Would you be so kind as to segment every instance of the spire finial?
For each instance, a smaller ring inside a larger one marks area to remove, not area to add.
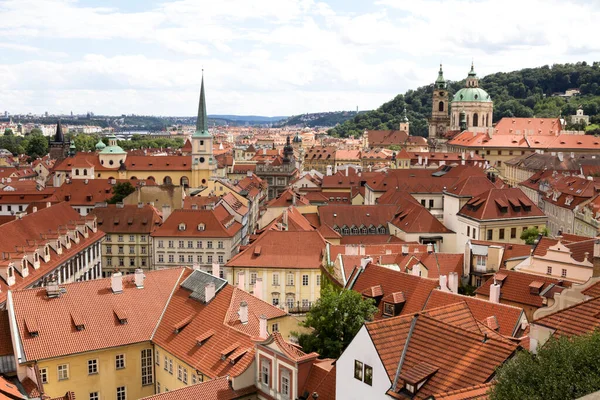
[[[203,67],[202,69],[202,75],[200,96],[196,128],[196,132],[204,133],[208,132],[208,120],[206,110],[205,93],[204,88]]]

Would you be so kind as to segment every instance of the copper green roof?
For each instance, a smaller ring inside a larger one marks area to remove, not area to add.
[[[468,76],[474,77],[476,76],[476,72],[474,70],[474,65],[472,62],[470,73],[469,71]]]
[[[455,93],[453,98],[453,102],[492,102],[490,95],[484,90],[480,88],[464,88]]]
[[[440,64],[440,69],[438,73],[438,76],[435,82],[435,86],[438,88],[446,88],[446,82],[443,75],[442,64]]]
[[[103,150],[106,146],[102,140],[103,139],[99,139],[99,141],[95,146],[96,149],[99,150]]]
[[[208,119],[206,109],[206,105],[204,87],[204,81],[202,76],[200,96],[197,119],[196,130],[193,135],[193,136],[197,137],[202,136],[210,136],[210,133],[208,131]]]
[[[126,154],[126,150],[125,152],[120,146],[107,146],[99,153],[102,154]]]

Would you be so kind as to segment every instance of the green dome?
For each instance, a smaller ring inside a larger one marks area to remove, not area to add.
[[[128,154],[119,146],[107,146],[99,153],[101,154]]]
[[[102,140],[100,139],[98,143],[95,146],[96,149],[99,150],[103,150],[106,146]]]
[[[490,95],[484,90],[480,88],[464,88],[455,93],[453,98],[453,102],[492,102]]]

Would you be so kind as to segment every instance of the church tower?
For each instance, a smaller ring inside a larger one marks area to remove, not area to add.
[[[207,118],[203,75],[202,79],[196,129],[191,139],[192,143],[192,150],[191,154],[192,160],[192,179],[191,186],[195,188],[206,185],[216,169],[216,163],[213,154],[213,138],[208,129],[208,116]]]
[[[447,88],[447,84],[444,78],[442,66],[440,63],[439,73],[434,85],[433,94],[432,114],[429,120],[429,138],[440,138],[449,128],[450,124],[449,107],[448,108],[449,98]]]
[[[49,158],[60,161],[67,157],[69,153],[70,142],[65,140],[60,120],[58,120],[54,140],[50,142]]]

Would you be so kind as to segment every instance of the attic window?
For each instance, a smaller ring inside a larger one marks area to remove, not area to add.
[[[225,361],[224,360],[240,346],[239,342],[236,342],[233,344],[221,351],[220,356],[221,354],[221,360]]]
[[[201,223],[197,226],[198,231],[204,231],[205,229],[205,224]]]
[[[128,225],[132,225],[133,221],[133,218],[131,217],[129,218],[128,219]]]
[[[77,313],[71,313],[71,318],[74,325],[77,331],[81,331],[85,329],[85,322],[81,314]]]
[[[178,226],[178,230],[181,231],[185,231],[186,229],[186,224],[184,223],[180,223]]]
[[[25,318],[25,325],[27,330],[31,337],[38,337],[39,335],[39,330],[37,324],[37,322],[34,318],[30,317],[29,318]]]
[[[248,349],[244,348],[240,349],[239,349],[230,355],[228,358],[231,364],[235,364],[238,359],[248,352]]]
[[[196,342],[198,346],[202,346],[207,341],[215,334],[214,330],[210,330],[201,335],[196,338]]]
[[[438,368],[425,362],[421,362],[402,372],[399,376],[405,383],[404,388],[413,395],[417,393],[427,381],[430,378],[438,371]]]
[[[395,314],[394,305],[390,303],[386,302],[385,301],[384,306],[383,314],[387,316],[394,316]]]
[[[116,308],[118,309],[113,309],[114,313],[118,320],[121,325],[123,325],[127,324],[128,321],[127,314],[124,309]]]
[[[118,225],[119,223],[119,218],[117,217],[115,217],[113,221],[114,225]]]
[[[191,315],[177,323],[173,326],[174,330],[174,333],[177,334],[181,332],[191,321],[192,320],[192,316]]]
[[[542,288],[544,284],[544,282],[540,281],[534,281],[529,284],[530,294],[537,295],[539,295]]]
[[[261,246],[256,246],[254,250],[254,255],[259,256],[261,253]]]

